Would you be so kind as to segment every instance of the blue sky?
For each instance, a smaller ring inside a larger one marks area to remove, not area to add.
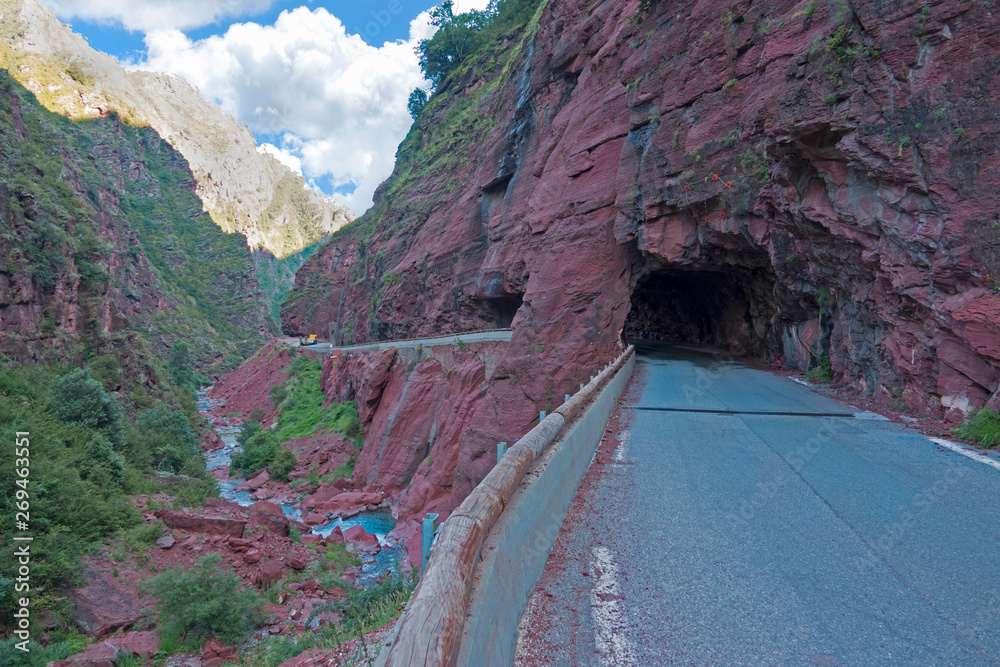
[[[343,0],[65,0],[41,0],[89,41],[92,47],[113,56],[128,67],[178,74],[198,88],[202,95],[251,129],[262,152],[267,152],[303,175],[311,186],[328,195],[336,195],[358,215],[369,207],[374,189],[392,172],[395,150],[413,123],[405,106],[413,89],[431,87],[421,72],[414,49],[421,39],[433,35],[428,14],[435,0],[375,0],[371,2],[350,2]],[[484,8],[489,0],[456,0],[456,11]]]
[[[349,32],[359,35],[371,46],[380,46],[384,41],[407,40],[409,31],[409,22],[423,11],[430,9],[437,3],[427,0],[398,0],[400,20],[391,20],[383,26],[389,2],[357,2],[316,0],[312,2],[285,0],[277,2],[268,10],[250,15],[230,16],[200,27],[184,30],[185,34],[196,40],[225,32],[232,24],[250,21],[271,26],[282,11],[304,5],[311,8],[323,7],[342,21]],[[92,47],[123,60],[143,60],[146,50],[143,31],[125,29],[120,22],[97,22],[78,19],[71,20],[75,32],[85,36]]]

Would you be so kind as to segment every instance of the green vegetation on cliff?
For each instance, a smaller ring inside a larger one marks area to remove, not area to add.
[[[294,283],[295,274],[305,261],[316,252],[322,243],[315,243],[301,251],[283,258],[279,258],[266,250],[252,252],[257,276],[267,312],[275,326],[275,331],[280,331],[280,308],[282,303],[291,291]]]
[[[237,438],[243,450],[232,457],[231,468],[249,476],[267,468],[271,476],[285,480],[297,463],[293,453],[281,446],[287,441],[310,436],[322,432],[338,432],[349,438],[358,438],[362,433],[355,402],[324,406],[325,398],[320,382],[321,364],[304,356],[297,356],[289,366],[289,381],[273,386],[269,393],[279,412],[278,422],[273,430],[263,430],[257,421],[249,421]]]
[[[0,273],[9,275],[10,291],[22,291],[18,299],[0,293],[0,307],[29,312],[17,304],[31,300],[42,314],[37,325],[22,317],[0,337],[0,349],[16,359],[43,357],[52,361],[87,360],[90,355],[113,346],[146,346],[162,363],[178,339],[188,342],[195,367],[221,370],[240,361],[259,346],[266,323],[250,253],[242,236],[222,232],[202,211],[186,161],[151,130],[123,125],[116,117],[76,122],[44,110],[33,96],[4,73],[0,77],[0,200]],[[137,343],[132,331],[138,332],[146,343]]]
[[[29,534],[33,537],[32,548],[31,594],[33,619],[41,618],[47,612],[57,619],[57,632],[70,629],[64,616],[69,612],[63,589],[76,580],[79,556],[112,534],[141,524],[141,517],[127,497],[132,494],[162,492],[161,476],[168,475],[182,486],[174,492],[203,497],[214,490],[214,483],[208,476],[189,415],[167,402],[157,401],[157,406],[141,411],[125,411],[107,385],[95,378],[90,369],[53,365],[20,368],[0,367],[0,436],[13,445],[16,433],[28,432],[29,483],[25,489],[17,483],[14,446],[0,448],[0,514],[11,519],[0,525],[0,542],[10,545],[15,533],[14,520],[19,490],[30,506]],[[9,549],[0,556],[0,628],[13,618],[15,566]]]
[[[74,638],[58,649],[60,638],[72,637],[66,590],[78,583],[79,557],[116,534],[127,542],[144,527],[129,495],[169,492],[179,504],[199,503],[215,490],[199,447],[198,430],[205,428],[191,390],[200,382],[194,371],[234,363],[257,345],[265,318],[253,277],[251,254],[240,237],[223,233],[202,212],[186,162],[150,130],[125,126],[115,117],[77,123],[42,109],[33,96],[0,71],[0,322],[0,437],[13,444],[17,432],[29,432],[30,483],[17,485],[14,447],[0,448],[0,512],[13,519],[0,527],[0,544],[12,544],[19,491],[30,503],[32,623],[48,618],[55,649],[34,656],[54,660],[77,645]],[[0,558],[0,632],[7,630],[13,608],[14,563],[7,549]],[[0,662],[6,663],[6,645],[1,645]]]

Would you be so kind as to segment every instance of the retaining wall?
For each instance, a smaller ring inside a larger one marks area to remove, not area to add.
[[[517,625],[529,596],[536,585],[570,503],[598,447],[611,414],[634,369],[634,349],[631,345],[620,357],[515,444],[448,519],[434,547],[426,570],[398,625],[390,647],[379,659],[389,666],[511,665],[515,646]]]

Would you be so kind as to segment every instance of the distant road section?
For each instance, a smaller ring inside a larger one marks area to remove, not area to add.
[[[510,329],[499,329],[501,330],[477,331],[436,337],[391,341],[382,341],[364,344],[345,346],[340,346],[333,348],[330,344],[326,344],[308,347],[313,349],[322,348],[329,350],[337,349],[343,352],[361,352],[389,348],[413,348],[418,346],[427,347],[456,344],[460,340],[464,343],[471,343],[501,341],[505,342],[510,340],[514,331]]]

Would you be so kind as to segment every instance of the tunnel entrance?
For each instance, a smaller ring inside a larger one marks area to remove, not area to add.
[[[521,295],[515,294],[487,299],[482,299],[481,302],[483,306],[493,319],[497,328],[510,328],[514,318],[523,301]]]
[[[672,342],[722,348],[740,355],[768,358],[780,353],[781,336],[779,323],[781,306],[778,295],[782,288],[769,263],[760,266],[718,265],[709,267],[659,268],[640,278],[632,293],[630,310],[623,333],[625,338]]]

